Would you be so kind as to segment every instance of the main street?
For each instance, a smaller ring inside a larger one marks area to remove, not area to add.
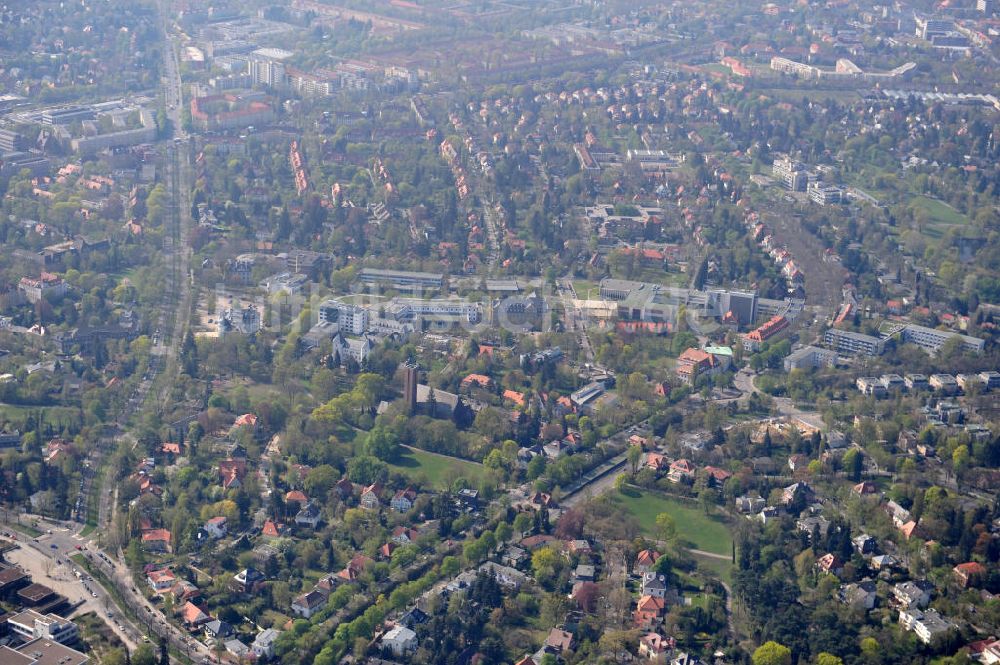
[[[146,407],[160,409],[169,397],[178,369],[179,347],[189,324],[193,295],[190,273],[191,253],[187,240],[190,226],[191,190],[191,146],[181,123],[182,85],[176,45],[170,35],[166,0],[160,0],[159,9],[162,29],[163,61],[162,95],[168,118],[175,133],[160,144],[169,201],[165,218],[163,252],[164,282],[163,299],[149,359],[149,369],[119,416],[98,441],[88,458],[88,466],[93,470],[81,487],[81,506],[96,505],[97,515],[90,515],[98,527],[89,538],[83,537],[74,523],[54,524],[50,532],[25,545],[33,550],[29,555],[16,553],[12,555],[39,568],[45,578],[58,586],[69,599],[83,601],[85,608],[98,601],[105,609],[103,615],[131,649],[141,640],[166,640],[173,650],[191,659],[211,660],[215,658],[210,649],[177,627],[139,591],[130,571],[121,558],[121,551],[102,551],[100,547],[108,544],[104,536],[113,525],[118,488],[112,486],[116,471],[104,462],[111,452],[119,445],[136,445],[135,439],[127,429],[129,418]],[[102,580],[89,580],[82,593],[90,595],[90,601],[78,594],[70,579],[68,587],[58,577],[73,568],[67,557],[76,553],[86,556],[91,567],[101,573]],[[127,604],[129,613],[119,606],[119,600]],[[100,584],[110,584],[114,589],[103,589]]]

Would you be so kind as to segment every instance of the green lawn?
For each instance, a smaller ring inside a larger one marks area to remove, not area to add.
[[[81,421],[81,413],[79,409],[74,407],[52,406],[26,406],[7,404],[0,404],[0,420],[16,423],[23,423],[27,417],[32,416],[37,412],[41,412],[45,423],[60,429],[79,425]]]
[[[8,526],[12,529],[30,537],[35,538],[42,535],[42,531],[28,524],[8,523]]]
[[[456,479],[462,477],[468,480],[473,486],[478,485],[479,480],[485,475],[485,470],[481,465],[453,458],[440,457],[420,450],[403,448],[403,453],[397,460],[389,465],[391,470],[405,474],[416,480],[425,481],[429,485],[439,489],[443,489]]]
[[[727,584],[731,584],[732,580],[732,574],[734,567],[730,560],[725,560],[697,555],[693,555],[696,560],[700,570],[712,573]]]
[[[679,540],[688,543],[696,549],[728,556],[731,554],[732,538],[727,526],[719,517],[706,515],[700,507],[692,505],[655,493],[630,487],[627,494],[615,493],[612,499],[637,520],[644,535],[656,538],[655,518],[659,513],[667,512],[674,518]]]
[[[923,209],[928,213],[930,220],[933,224],[955,225],[966,224],[969,220],[965,215],[950,206],[939,200],[924,196],[917,196],[910,202],[914,208]]]
[[[96,530],[96,526],[92,524],[87,524],[84,528],[79,535],[82,537],[87,537]]]

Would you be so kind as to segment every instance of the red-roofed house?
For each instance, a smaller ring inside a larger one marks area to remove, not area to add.
[[[654,596],[647,595],[640,598],[637,602],[636,609],[633,614],[634,624],[637,628],[648,629],[657,623],[663,615],[665,610],[666,604],[664,599]]]
[[[171,551],[171,534],[169,530],[159,528],[143,529],[141,537],[144,550],[151,552],[168,553]]]
[[[656,562],[661,557],[660,553],[654,550],[646,549],[639,552],[637,556],[634,568],[636,573],[645,574],[643,573],[651,572]]]
[[[964,588],[972,586],[976,586],[984,580],[987,574],[987,570],[985,566],[978,562],[969,562],[956,565],[953,569],[956,579],[960,586]]]
[[[283,537],[287,535],[289,530],[285,524],[268,519],[265,522],[262,528],[261,534],[263,538],[273,539]]]
[[[651,632],[640,638],[638,651],[640,656],[651,660],[664,659],[676,645],[676,641],[672,637],[668,638],[662,636],[655,632]]]
[[[378,509],[381,505],[379,496],[383,490],[381,483],[374,483],[364,488],[362,492],[360,502],[362,507],[369,509]]]
[[[147,581],[153,590],[158,593],[162,593],[173,587],[176,581],[176,577],[172,570],[168,569],[150,571],[147,576]]]
[[[724,469],[712,466],[705,466],[703,468],[708,478],[710,484],[714,486],[720,486],[725,483],[725,481],[732,477],[732,473]]]
[[[651,452],[647,454],[645,466],[650,469],[658,473],[662,472],[664,470],[669,468],[669,463],[666,457],[659,453]]]
[[[184,624],[189,627],[198,627],[212,620],[207,610],[190,601],[186,602],[181,611],[181,618]]]
[[[237,488],[241,486],[247,471],[247,463],[245,459],[239,458],[223,460],[219,462],[219,473],[222,486],[226,489]]]
[[[695,468],[692,463],[685,459],[680,459],[671,463],[667,477],[671,482],[678,483],[684,480],[693,478],[695,473]]]
[[[724,364],[715,355],[699,349],[687,348],[678,358],[675,372],[679,380],[688,385],[693,385],[700,375],[712,375],[724,370]]]
[[[230,431],[231,433],[245,428],[252,432],[254,438],[261,438],[264,434],[262,425],[256,415],[251,413],[247,413],[239,416],[235,421]]]
[[[508,389],[503,391],[503,399],[513,403],[517,406],[521,407],[525,406],[525,395],[520,392]]]
[[[485,375],[472,373],[466,376],[461,383],[461,388],[468,389],[474,386],[485,389],[489,389],[492,385],[492,379]]]
[[[302,491],[298,490],[291,490],[285,494],[285,502],[295,502],[301,505],[308,503],[308,498]]]

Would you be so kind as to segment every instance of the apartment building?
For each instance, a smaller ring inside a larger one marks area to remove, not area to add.
[[[874,356],[881,355],[884,351],[884,341],[876,337],[860,333],[832,328],[826,331],[824,335],[824,343],[836,352],[851,355],[867,355]]]

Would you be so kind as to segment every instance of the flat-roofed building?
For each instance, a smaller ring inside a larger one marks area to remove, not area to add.
[[[388,270],[365,268],[360,273],[358,278],[361,283],[381,285],[400,290],[414,290],[427,289],[442,290],[445,285],[444,275],[436,273]]]
[[[966,352],[979,353],[983,351],[985,344],[985,340],[951,331],[939,330],[918,325],[908,324],[900,332],[900,337],[903,342],[916,344],[925,350],[932,353],[939,351],[950,339],[959,338],[962,350]]]
[[[907,390],[911,392],[926,390],[929,388],[929,383],[926,375],[918,373],[909,373],[904,376],[904,384]]]
[[[7,623],[12,632],[27,640],[32,640],[38,638],[55,641],[61,644],[74,643],[78,638],[79,633],[77,627],[73,622],[52,614],[43,615],[33,610],[29,609],[7,618]]]
[[[783,361],[785,372],[790,372],[795,369],[804,369],[826,367],[831,367],[837,362],[837,352],[829,349],[825,349],[814,346],[805,346],[790,353]]]
[[[824,335],[824,343],[837,352],[852,355],[867,355],[874,356],[881,355],[884,350],[884,341],[876,337],[860,333],[832,328],[826,331]]]
[[[951,374],[934,374],[930,376],[928,384],[933,390],[947,394],[954,394],[958,392],[959,386],[956,378]]]
[[[17,649],[19,653],[32,659],[32,665],[86,665],[89,661],[89,656],[63,644],[50,640],[39,638],[26,643]]]

